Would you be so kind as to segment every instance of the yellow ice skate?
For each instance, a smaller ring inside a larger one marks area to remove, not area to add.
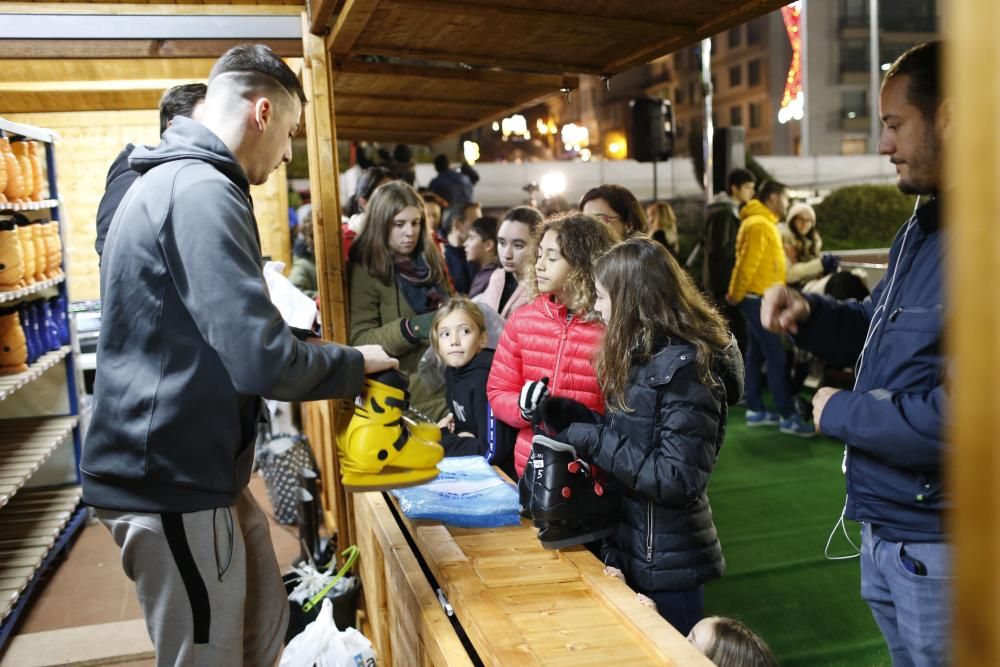
[[[397,371],[391,370],[369,376],[357,401],[353,416],[338,432],[338,448],[343,486],[348,491],[372,491],[406,487],[428,482],[439,474],[436,465],[445,455],[440,443],[440,431],[436,425],[404,417],[409,398],[407,377]]]

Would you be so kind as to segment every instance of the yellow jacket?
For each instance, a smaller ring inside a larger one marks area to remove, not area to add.
[[[772,285],[785,284],[786,278],[786,260],[780,235],[777,227],[778,217],[760,201],[755,199],[748,202],[742,209],[740,214],[742,221],[738,231],[736,242],[736,258],[729,285],[729,296],[736,302],[742,301],[747,293],[761,294]]]

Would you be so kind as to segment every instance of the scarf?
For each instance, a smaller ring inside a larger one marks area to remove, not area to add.
[[[421,314],[435,310],[442,304],[446,297],[444,290],[433,281],[430,268],[422,257],[416,256],[394,256],[394,264],[397,283],[407,301],[416,313]]]

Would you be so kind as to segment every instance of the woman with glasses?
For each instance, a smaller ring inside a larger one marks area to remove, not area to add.
[[[640,234],[645,234],[647,223],[643,209],[634,195],[626,187],[610,184],[596,187],[586,192],[580,201],[579,209],[582,213],[592,216],[608,226],[619,241]]]

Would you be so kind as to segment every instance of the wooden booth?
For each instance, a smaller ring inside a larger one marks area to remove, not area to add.
[[[177,1],[154,3],[4,2],[0,7],[6,26],[17,16],[24,31],[0,38],[0,117],[53,129],[60,135],[60,187],[68,229],[67,270],[73,299],[97,297],[97,264],[93,249],[93,222],[108,165],[125,143],[156,143],[158,95],[169,85],[205,79],[214,57],[243,40],[268,43],[302,75],[308,98],[305,120],[324,335],[346,343],[348,311],[341,248],[337,139],[431,143],[488,123],[551,95],[573,93],[581,74],[611,76],[780,7],[783,0],[673,0],[660,2],[411,0],[283,0],[216,2]],[[473,531],[407,521],[383,493],[346,495],[340,486],[334,438],[337,404],[321,401],[304,407],[306,429],[322,468],[327,525],[343,545],[358,543],[365,589],[364,626],[385,665],[438,665],[603,664],[615,658],[638,664],[709,664],[654,611],[639,604],[625,585],[602,574],[600,563],[584,550],[543,551],[530,527]],[[957,195],[949,203],[957,240],[952,249],[952,348],[956,362],[952,476],[961,513],[955,515],[958,572],[956,641],[958,664],[1000,664],[997,577],[992,566],[998,543],[997,501],[990,482],[998,462],[989,427],[998,415],[989,383],[1000,365],[995,351],[998,310],[983,306],[999,246],[991,214],[998,169],[996,48],[991,46],[1000,11],[993,3],[953,0],[947,10],[956,39],[948,60],[956,135],[948,173]],[[282,169],[254,194],[265,254],[288,261],[286,177]]]

